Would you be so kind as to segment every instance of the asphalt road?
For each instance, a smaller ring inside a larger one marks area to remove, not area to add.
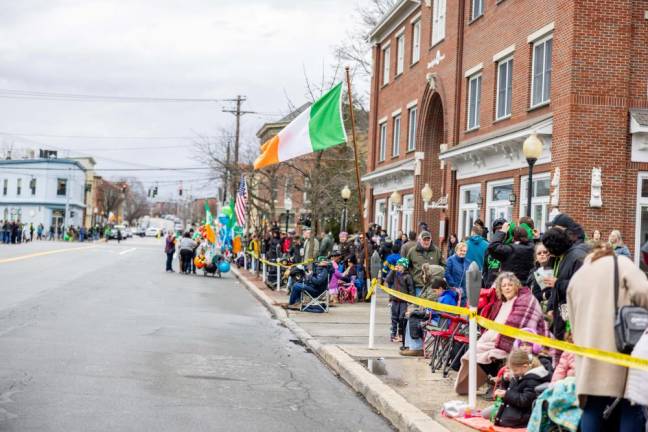
[[[295,344],[291,332],[279,325],[229,273],[223,280],[165,273],[161,240],[150,239],[130,239],[119,244],[67,244],[47,242],[16,246],[0,246],[0,431],[314,431],[391,431],[387,422],[300,345]]]

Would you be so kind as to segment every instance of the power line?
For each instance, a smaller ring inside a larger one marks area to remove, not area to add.
[[[103,101],[114,102],[149,103],[202,103],[225,102],[236,101],[236,99],[226,98],[202,98],[184,97],[170,98],[139,96],[120,96],[68,93],[46,92],[6,89],[0,89],[0,98],[19,99],[52,100],[71,101],[94,102],[99,102]]]
[[[89,135],[65,135],[53,134],[31,133],[19,133],[0,131],[0,135],[24,137],[58,138],[73,139],[91,139],[124,140],[182,140],[202,138],[213,138],[232,137],[235,135],[216,135],[202,136],[198,135],[192,136],[111,136]]]
[[[123,172],[134,171],[179,171],[202,170],[211,170],[211,167],[184,167],[180,168],[168,167],[152,167],[150,168],[93,168],[92,171],[101,172],[112,172],[110,171],[118,172],[125,171]],[[70,168],[62,168],[40,167],[28,167],[30,171],[34,170],[45,171],[66,171]],[[27,169],[23,166],[17,166],[13,167],[8,165],[0,164],[3,170],[6,169]]]

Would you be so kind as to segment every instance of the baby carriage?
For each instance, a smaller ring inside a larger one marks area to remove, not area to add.
[[[338,300],[340,304],[345,303],[355,303],[357,295],[357,288],[355,284],[355,276],[352,276],[350,282],[340,281],[338,285]]]
[[[203,268],[203,273],[205,277],[209,274],[215,277],[221,278],[222,276],[219,265],[224,259],[223,255],[216,254],[212,259],[210,263],[206,264]]]

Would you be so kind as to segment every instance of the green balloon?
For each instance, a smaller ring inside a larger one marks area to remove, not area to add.
[[[224,207],[222,210],[222,213],[230,218],[234,215],[233,214],[232,209],[229,207]]]
[[[242,235],[243,233],[243,228],[237,225],[233,228],[235,235]]]

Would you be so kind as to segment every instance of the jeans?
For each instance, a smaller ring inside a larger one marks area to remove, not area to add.
[[[172,264],[173,257],[174,253],[173,251],[166,253],[166,271],[173,271]]]
[[[611,397],[597,396],[587,396],[587,400],[581,417],[580,430],[590,432],[618,431],[623,432],[640,431],[644,430],[645,418],[641,406],[636,405],[632,406],[627,400],[622,399],[612,412],[610,417],[606,420],[603,419],[603,413],[606,408],[613,403],[615,399]]]
[[[314,297],[318,296],[328,289],[326,288],[323,290],[315,287],[311,285],[303,283],[295,283],[292,288],[290,295],[289,302],[291,305],[295,304],[300,300],[302,291],[305,291]]]
[[[391,336],[396,336],[397,333],[402,334],[404,330],[405,318],[405,313],[407,308],[408,302],[398,301],[392,298],[391,305]]]
[[[181,251],[180,249],[180,254],[182,266],[181,271],[185,273],[189,273],[191,269],[191,262],[193,254],[193,250],[183,249]]]

